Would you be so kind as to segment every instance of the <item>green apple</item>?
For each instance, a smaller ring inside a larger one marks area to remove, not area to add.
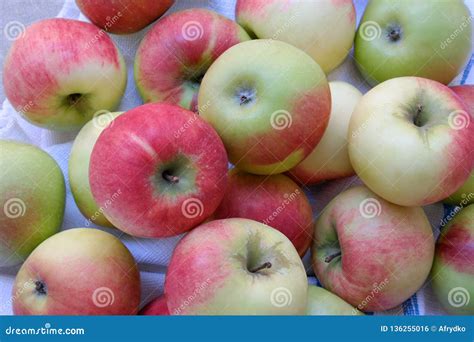
[[[69,179],[72,193],[76,203],[82,214],[90,221],[102,226],[113,227],[103,214],[103,210],[98,206],[92,195],[89,182],[89,173],[90,157],[94,146],[102,131],[106,129],[116,117],[124,112],[105,112],[98,114],[82,128],[76,137],[71,150],[69,161]]]
[[[308,292],[307,315],[363,315],[363,313],[352,306],[339,297],[319,286],[310,285],[308,288]]]
[[[58,231],[62,223],[65,205],[65,185],[63,175],[58,165],[47,153],[32,145],[0,139],[0,266],[11,266],[21,262],[44,240]]]
[[[474,205],[470,205],[463,209],[443,228],[436,246],[435,256],[431,276],[433,289],[438,299],[444,308],[450,313],[462,315],[474,315],[474,209]]]
[[[369,2],[366,8],[356,36],[354,56],[359,69],[369,83],[374,84],[393,78],[403,76],[416,76],[432,79],[448,85],[459,73],[471,54],[472,20],[469,10],[462,0],[420,1],[404,1],[378,0]]]

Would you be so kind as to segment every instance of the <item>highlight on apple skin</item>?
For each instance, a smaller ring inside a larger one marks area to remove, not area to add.
[[[0,183],[0,228],[0,267],[12,266],[23,262],[34,249],[44,240],[58,231],[63,220],[65,205],[65,186],[63,174],[54,159],[50,157],[47,153],[32,145],[6,140],[0,140],[0,168],[1,172]]]
[[[464,206],[471,203],[474,203],[474,171],[471,171],[470,175],[466,182],[452,194],[450,196],[442,201],[453,205],[460,205]],[[458,86],[449,87],[459,96],[466,106],[468,111],[470,114],[472,119],[474,119],[474,90],[474,85],[462,85]],[[471,122],[471,126],[474,122],[474,120]],[[474,154],[474,150],[470,152]]]
[[[22,266],[17,275],[13,289],[13,312],[17,315],[133,315],[137,313],[140,300],[140,274],[134,258],[120,240],[108,233],[96,229],[82,228],[76,228],[63,231],[47,239],[34,250]]]
[[[15,41],[5,59],[3,80],[6,96],[16,110],[31,123],[46,128],[56,130],[72,130],[80,128],[99,110],[113,110],[119,104],[125,89],[127,79],[126,68],[122,55],[108,35],[91,24],[74,20],[55,18],[40,21],[29,26],[21,37]]]
[[[184,108],[197,112],[198,108],[197,97],[202,77],[213,62],[225,51],[232,46],[239,43],[250,39],[247,33],[235,22],[215,12],[204,9],[193,8],[174,13],[163,18],[146,34],[137,51],[134,68],[136,86],[144,102],[165,102],[178,105]]]
[[[202,117],[213,125],[223,141],[229,156],[229,160],[240,169],[255,174],[272,174],[285,172],[297,165],[310,153],[321,139],[329,120],[331,100],[329,87],[324,73],[316,62],[304,52],[286,43],[274,40],[253,40],[235,45],[222,54],[211,66],[203,78],[198,97],[199,110]]]
[[[236,20],[241,25],[253,36],[263,39],[274,39],[283,41],[303,50],[315,60],[327,74],[339,65],[345,59],[352,47],[356,26],[356,14],[352,0],[328,0],[306,1],[272,0],[237,0],[236,9]]]
[[[323,181],[352,176],[355,173],[350,161],[348,151],[348,132],[350,119],[354,109],[362,97],[362,93],[356,88],[348,83],[336,81],[329,83],[331,94],[331,112],[328,126],[321,140],[311,153],[300,163],[296,167],[289,171],[290,176],[299,182],[306,185],[315,184]]]
[[[198,225],[210,216],[221,202],[226,188],[228,160],[224,146],[214,129],[196,114],[174,105],[155,103],[137,107],[115,118],[110,126],[101,133],[93,149],[90,160],[89,179],[92,193],[95,200],[107,219],[117,228],[131,235],[143,237],[166,237],[180,234]]]
[[[307,277],[300,257],[290,241],[280,232],[256,221],[239,218],[210,221],[194,229],[180,241],[173,254],[165,281],[165,291],[171,315],[305,315],[307,300]]]
[[[349,130],[349,155],[354,169],[363,182],[373,191],[385,199],[395,204],[407,206],[421,206],[441,201],[457,190],[468,178],[474,163],[474,154],[472,150],[474,143],[474,129],[473,120],[464,103],[447,87],[435,81],[416,77],[401,77],[386,81],[373,88],[362,97],[351,118]]]
[[[362,312],[356,309],[351,305],[346,302],[342,299],[330,292],[321,287],[313,285],[308,285],[308,301],[306,314],[309,315],[321,316],[322,315],[341,315],[345,316],[354,315],[364,315]]]
[[[162,316],[166,316],[170,315],[170,313],[168,309],[166,297],[165,295],[161,295],[161,296],[153,300],[149,303],[142,309],[140,310],[139,315],[149,315]]]
[[[434,252],[434,239],[430,224],[422,208],[418,207],[403,207],[386,201],[365,187],[352,187],[336,196],[326,207],[316,222],[312,250],[312,263],[315,274],[324,287],[361,311],[383,311],[398,306],[419,290],[427,278],[432,265]]]
[[[103,208],[99,207],[94,199],[90,188],[89,175],[90,157],[94,146],[101,132],[108,127],[116,117],[124,112],[113,112],[103,111],[96,114],[93,119],[83,126],[77,135],[72,146],[69,158],[68,167],[68,173],[71,190],[76,204],[81,212],[89,221],[102,226],[113,228],[113,226],[103,214]]]
[[[441,228],[441,234],[436,245],[436,249],[432,272],[431,270],[432,285],[435,295],[441,304],[449,313],[459,315],[474,315],[474,250],[472,246],[474,245],[474,205],[469,205],[461,210],[447,225]]]
[[[81,0],[76,0],[77,5],[85,16],[94,24],[108,32],[118,34],[128,34],[140,31],[164,14],[173,4],[174,0]]]
[[[247,218],[263,223],[280,231],[293,243],[300,256],[303,256],[311,244],[313,228],[313,218],[311,205],[303,190],[293,181],[288,177],[282,174],[267,176],[253,175],[233,168],[228,175],[228,183],[223,200],[213,215],[212,219],[239,218]]]
[[[374,85],[392,78],[407,76],[415,76],[431,79],[447,85],[459,74],[471,55],[472,19],[469,9],[463,0],[443,1],[404,1],[380,0],[378,1],[369,1],[362,18],[356,36],[354,46],[354,56],[357,66],[364,77],[370,84]]]

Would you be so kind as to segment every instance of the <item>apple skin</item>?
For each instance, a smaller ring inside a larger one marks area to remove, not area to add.
[[[280,232],[256,221],[239,218],[212,221],[200,226],[193,230],[180,241],[173,254],[165,281],[165,291],[168,301],[168,307],[171,315],[301,315],[305,313],[307,301],[307,279],[304,267],[297,252],[289,240]],[[249,272],[268,262],[272,266],[253,272]]]
[[[204,9],[195,8],[177,12],[163,18],[149,31],[140,44],[135,58],[135,83],[144,102],[164,102],[179,105],[183,108],[198,112],[197,97],[201,79],[211,64],[225,51],[232,46],[239,43],[250,39],[247,33],[235,22],[215,12]]]
[[[1,172],[0,189],[0,267],[12,266],[24,261],[33,250],[37,246],[44,240],[58,231],[62,223],[65,206],[65,185],[63,175],[58,165],[47,153],[32,145],[6,140],[0,140],[0,168]]]
[[[463,204],[463,206],[467,204],[474,203],[474,173],[472,170],[470,175],[466,182],[455,192],[445,199],[444,198],[443,202],[454,205],[458,205]],[[450,87],[461,99],[463,101],[472,117],[474,117],[474,85],[463,85],[457,86]]]
[[[310,153],[321,139],[329,120],[331,101],[330,91],[325,75],[317,63],[304,52],[284,42],[268,40],[253,40],[235,45],[222,54],[211,66],[202,81],[198,99],[201,116],[213,125],[221,137],[226,147],[230,161],[240,169],[255,174],[272,174],[285,172],[297,165]]]
[[[134,258],[120,240],[108,233],[96,229],[76,228],[61,232],[49,238],[36,248],[22,266],[17,275],[13,289],[13,312],[17,315],[132,315],[137,313],[140,300],[140,274]]]
[[[293,169],[289,171],[289,174],[300,183],[308,185],[315,184],[326,180],[330,180],[347,177],[354,175],[354,170],[350,162],[347,145],[348,141],[347,137],[350,119],[355,107],[362,97],[362,93],[356,88],[348,83],[335,81],[329,83],[331,94],[331,112],[328,126],[320,142],[310,154],[300,163]]]
[[[308,1],[270,0],[238,0],[236,6],[236,19],[250,34],[259,38],[264,38],[280,40],[291,44],[301,49],[310,55],[322,68],[326,74],[341,64],[351,49],[355,35],[356,23],[356,14],[352,0],[330,0]]]
[[[366,80],[373,85],[389,79],[404,76],[415,76],[432,79],[444,84],[448,84],[459,74],[471,53],[471,46],[472,30],[469,10],[462,0],[444,1],[404,1],[381,0],[368,2],[355,39],[354,55],[358,68]],[[455,34],[455,39],[449,38]]]
[[[468,178],[474,162],[474,154],[472,150],[474,143],[474,125],[469,123],[473,120],[462,101],[447,87],[435,81],[416,77],[402,77],[386,81],[375,87],[363,96],[352,115],[349,130],[349,153],[352,165],[357,174],[370,189],[385,199],[393,203],[406,206],[422,206],[442,200],[459,188]]]
[[[129,34],[139,31],[147,26],[164,14],[173,4],[175,0],[162,0],[158,1],[154,0],[76,0],[77,5],[85,16],[94,24],[108,32],[118,34]]]
[[[170,315],[170,313],[168,309],[167,302],[165,295],[163,295],[148,303],[141,311],[140,309],[139,315],[151,315],[166,316]]]
[[[74,20],[55,18],[40,21],[29,26],[22,37],[14,42],[5,60],[3,80],[6,96],[17,111],[33,124],[53,130],[72,130],[80,128],[99,110],[112,110],[119,104],[125,89],[127,79],[126,68],[122,55],[108,35],[91,24]]]
[[[446,310],[452,314],[463,315],[474,315],[474,309],[474,212],[474,205],[469,205],[463,209],[442,229],[441,234],[436,245],[436,251],[431,275],[433,289],[439,301]]]
[[[430,271],[434,253],[434,239],[430,224],[421,207],[404,207],[393,204],[384,200],[365,187],[353,187],[341,193],[330,202],[316,222],[312,248],[312,264],[316,275],[324,287],[360,310],[365,311],[382,311],[390,309],[402,303],[412,295],[422,286]],[[338,251],[342,254],[337,256]]]
[[[114,119],[112,124],[101,133],[93,149],[90,160],[89,179],[93,196],[96,202],[103,210],[105,216],[115,227],[131,235],[143,237],[163,237],[177,235],[186,231],[201,223],[213,213],[223,198],[226,186],[228,162],[225,149],[215,130],[195,113],[173,105],[159,103],[142,105],[123,114]]]
[[[308,285],[308,299],[307,310],[306,314],[309,315],[319,316],[324,315],[342,315],[346,316],[353,315],[364,315],[362,312],[356,309],[342,299],[321,287],[313,285]]]
[[[267,176],[252,175],[233,168],[228,175],[228,183],[224,198],[213,216],[214,219],[237,218],[247,218],[263,223],[280,231],[293,243],[300,256],[303,256],[311,244],[313,228],[313,218],[311,206],[303,190],[293,181],[288,177],[282,174]]]
[[[115,118],[124,112],[104,112],[94,118],[83,126],[74,141],[70,154],[68,166],[69,181],[72,193],[77,206],[81,212],[89,221],[99,225],[111,228],[114,227],[103,214],[93,197],[90,187],[89,180],[89,170],[91,153],[96,142],[103,130],[108,127]]]

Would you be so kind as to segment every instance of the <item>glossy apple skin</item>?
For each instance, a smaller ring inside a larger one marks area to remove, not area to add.
[[[299,182],[307,185],[314,184],[327,180],[337,179],[354,175],[354,171],[350,162],[347,145],[348,141],[347,137],[351,115],[355,107],[363,95],[358,89],[348,83],[342,82],[330,82],[329,85],[331,93],[331,112],[328,126],[320,142],[308,156],[300,163],[296,167],[289,171],[290,175]]]
[[[452,314],[465,315],[474,315],[474,309],[474,205],[469,205],[460,211],[446,226],[441,228],[441,234],[436,245],[436,251],[431,275],[432,277],[432,287],[439,301],[446,310]]]
[[[96,116],[90,121],[83,126],[74,141],[71,151],[68,164],[69,169],[68,173],[71,190],[75,201],[80,211],[89,221],[102,226],[113,228],[113,226],[104,215],[94,199],[90,188],[89,179],[89,175],[90,157],[94,146],[99,136],[105,128],[109,126],[114,119],[124,112],[104,112],[103,114]]]
[[[236,20],[252,35],[260,38],[280,40],[291,44],[305,51],[320,65],[326,74],[335,68],[344,60],[351,48],[355,34],[356,18],[355,9],[352,0],[329,0],[307,1],[273,0],[238,0],[236,6]]]
[[[391,0],[369,1],[355,39],[354,56],[358,67],[365,79],[373,85],[389,79],[404,76],[415,76],[432,79],[444,84],[448,84],[459,74],[471,53],[472,24],[469,19],[471,15],[468,8],[462,0],[447,1],[416,1],[412,2],[402,1],[395,3]],[[397,40],[392,40],[389,33],[400,28],[401,32]],[[454,39],[448,39],[452,35],[456,35]]]
[[[444,199],[461,186],[467,179],[473,166],[474,158],[472,151],[474,144],[474,125],[469,123],[473,120],[464,104],[449,88],[435,81],[414,77],[402,77],[389,80],[373,88],[362,97],[351,118],[349,130],[349,153],[352,165],[357,174],[370,189],[390,202],[407,206],[418,206],[430,204]]]
[[[204,76],[199,93],[198,101],[201,116],[212,124],[223,140],[231,162],[240,169],[255,174],[272,174],[284,172],[294,167],[310,153],[321,139],[329,120],[331,101],[329,87],[325,76],[319,65],[304,52],[284,42],[267,40],[253,40],[235,45],[222,54],[212,65]]]
[[[108,35],[91,24],[74,20],[54,18],[41,21],[33,24],[26,29],[24,36],[14,42],[5,60],[3,80],[6,96],[17,111],[33,124],[50,129],[59,130],[71,130],[81,128],[98,110],[112,110],[119,104],[125,89],[127,77],[125,64],[122,55]],[[77,101],[78,95],[83,96]]]
[[[168,309],[167,302],[165,295],[163,295],[155,299],[148,304],[141,310],[140,309],[139,315],[151,315],[166,316],[170,315],[170,313]]]
[[[133,257],[121,241],[112,235],[96,229],[76,228],[61,232],[44,241],[28,258],[22,266],[17,275],[13,289],[13,312],[17,315],[125,315],[136,314],[140,299],[140,277],[138,268]],[[36,290],[37,282],[43,282],[46,294],[39,294]]]
[[[448,203],[454,205],[458,205],[462,204],[464,206],[467,204],[474,203],[474,172],[471,171],[470,175],[466,182],[455,192],[445,199],[443,202]],[[463,85],[457,86],[450,87],[461,99],[463,101],[472,117],[474,117],[474,85]],[[474,153],[474,149],[473,151],[470,153]]]
[[[342,299],[321,287],[312,285],[308,285],[308,297],[307,310],[306,314],[309,315],[321,316],[322,315],[342,315],[346,316],[353,315],[363,315],[363,313],[352,306],[346,302]]]
[[[108,32],[118,34],[129,34],[139,31],[147,26],[164,14],[173,4],[175,0],[162,0],[158,1],[154,0],[76,0],[76,3],[84,15],[94,24]]]
[[[225,51],[232,46],[239,43],[251,39],[248,35],[238,24],[223,16],[210,10],[194,8],[177,12],[163,18],[149,31],[140,44],[135,61],[135,81],[142,99],[146,102],[165,102],[178,105],[184,108],[197,112],[197,95],[202,77],[212,63]]]
[[[59,230],[63,220],[65,204],[65,185],[63,175],[58,165],[47,153],[32,145],[6,140],[0,140],[0,247],[0,267],[11,266],[23,262],[36,246]]]
[[[365,187],[355,187],[343,192],[330,202],[316,222],[312,250],[312,264],[316,275],[324,287],[360,310],[367,311],[384,311],[401,304],[412,295],[422,286],[428,275],[432,264],[434,252],[434,240],[431,227],[425,214],[420,207],[404,207],[393,204],[384,200]],[[337,252],[342,252],[340,256],[326,262],[326,258]]]
[[[213,128],[196,114],[176,106],[165,104],[146,104],[131,110],[114,119],[113,123],[102,132],[93,149],[90,161],[89,176],[92,193],[98,205],[104,209],[104,215],[114,226],[131,235],[145,237],[161,237],[177,235],[190,229],[202,222],[214,212],[224,195],[226,185],[228,162],[224,146]],[[175,184],[164,179],[165,173],[179,178]]]
[[[194,229],[182,239],[176,248],[171,260],[165,282],[165,291],[168,301],[168,307],[171,315],[299,315],[305,313],[307,298],[307,279],[303,264],[297,252],[291,243],[283,234],[276,230],[253,220],[235,218],[209,222]],[[266,262],[270,262],[272,266],[253,273],[248,271]]]
[[[313,219],[311,206],[303,190],[293,181],[288,177],[282,174],[269,176],[252,175],[239,170],[234,169],[229,172],[228,183],[224,198],[212,218],[216,219],[235,218],[247,218],[263,223],[280,231],[293,243],[300,256],[303,256],[311,244],[313,227]]]

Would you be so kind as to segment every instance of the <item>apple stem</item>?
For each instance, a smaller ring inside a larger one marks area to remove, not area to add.
[[[173,184],[175,184],[179,182],[179,177],[169,174],[171,173],[165,172],[163,174],[163,178],[169,182]]]
[[[261,265],[253,269],[249,270],[251,273],[255,273],[263,269],[270,268],[272,267],[272,264],[270,262],[266,262]]]
[[[326,263],[330,263],[331,261],[337,257],[341,256],[342,253],[339,250],[339,252],[326,256],[324,260]]]

